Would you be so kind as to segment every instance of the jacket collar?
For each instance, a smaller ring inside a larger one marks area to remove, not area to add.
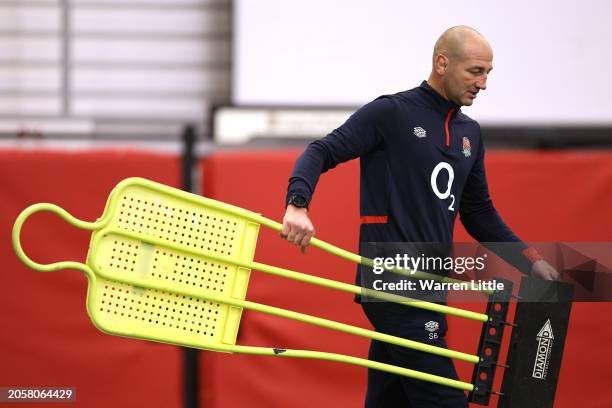
[[[455,109],[453,115],[459,111],[461,107],[453,102],[446,99],[442,96],[436,91],[424,80],[419,87],[415,88],[422,94],[423,94],[427,102],[430,106],[444,115],[447,115],[451,109]]]

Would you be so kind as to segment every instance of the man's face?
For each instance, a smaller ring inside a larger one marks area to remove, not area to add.
[[[448,59],[448,66],[444,74],[444,79],[443,84],[447,98],[460,106],[471,106],[479,91],[486,89],[486,83],[488,75],[492,69],[492,63],[493,55],[489,45],[484,42],[475,40],[470,40],[465,43],[462,56]]]

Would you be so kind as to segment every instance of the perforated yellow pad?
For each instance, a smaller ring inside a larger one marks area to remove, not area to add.
[[[242,308],[185,295],[185,289],[204,295],[208,293],[245,300],[250,270],[210,259],[207,254],[222,255],[245,261],[253,260],[259,225],[234,214],[237,208],[232,207],[232,213],[225,211],[229,205],[169,188],[141,179],[128,179],[117,186],[110,195],[103,218],[110,217],[103,228],[93,233],[87,263],[98,277],[95,284],[89,286],[88,311],[93,321],[100,329],[115,334],[204,348],[222,344],[235,345]],[[122,283],[128,276],[143,282],[160,284],[169,290],[145,289]]]
[[[360,295],[364,288],[252,261],[260,224],[280,233],[282,225],[252,212],[214,200],[188,193],[140,178],[130,178],[119,183],[111,193],[102,217],[93,223],[79,220],[60,207],[49,203],[35,203],[19,213],[12,230],[13,247],[19,259],[32,269],[45,272],[69,269],[81,270],[89,280],[87,310],[94,324],[102,330],[112,334],[218,351],[300,358],[314,358],[348,363],[470,391],[475,388],[472,384],[356,357],[318,351],[236,345],[236,338],[243,308],[292,319],[446,357],[476,363],[480,361],[479,357],[284,309],[245,300],[251,267],[263,272]],[[41,264],[30,259],[23,250],[20,240],[21,230],[26,218],[39,211],[51,211],[75,227],[93,231],[86,263],[67,261]],[[487,315],[407,298],[391,299],[381,294],[380,298],[402,304],[487,322]],[[310,244],[358,264],[372,265],[373,261],[314,238]]]

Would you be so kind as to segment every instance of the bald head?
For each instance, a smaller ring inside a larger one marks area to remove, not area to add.
[[[437,92],[445,98],[461,106],[471,105],[479,92],[485,89],[488,75],[492,69],[493,52],[487,40],[476,30],[467,26],[455,26],[445,31],[436,42],[434,49],[431,73],[428,82]]]
[[[446,30],[435,43],[433,54],[433,62],[435,63],[436,56],[441,54],[446,56],[450,59],[456,59],[460,60],[465,58],[467,48],[477,46],[484,48],[491,51],[491,47],[483,35],[473,28],[468,26],[461,25],[452,27]]]

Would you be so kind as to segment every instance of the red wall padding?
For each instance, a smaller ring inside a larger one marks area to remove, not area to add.
[[[491,192],[498,210],[515,231],[526,241],[612,242],[612,205],[612,153],[591,151],[565,152],[493,151],[488,154],[487,168]],[[203,389],[202,401],[206,407],[361,407],[366,383],[366,369],[327,362],[205,353],[202,357]],[[280,222],[284,212],[284,197],[288,178],[299,151],[246,151],[217,153],[203,163],[204,195],[258,212]],[[612,377],[608,369],[612,364],[612,355],[607,349],[612,342],[612,327],[600,319],[612,313],[610,303],[579,303],[574,305],[561,377],[558,387],[556,408],[608,406],[610,402],[607,389]],[[353,251],[357,250],[358,215],[358,162],[354,161],[343,165],[322,176],[311,209],[311,215],[319,238]],[[365,327],[369,325],[350,295],[295,282],[253,271],[248,296],[249,300],[287,308]],[[238,343],[243,344],[331,351],[366,357],[368,340],[245,310]],[[312,247],[306,256],[267,229],[262,227],[255,257],[258,261],[347,282],[353,282],[355,267]],[[480,330],[477,324],[450,317],[450,348],[473,352],[477,345]],[[458,364],[461,379],[470,381],[471,365]],[[458,223],[456,241],[471,240]],[[484,310],[484,305],[472,304],[462,305],[473,310]],[[494,397],[490,406],[497,405]]]
[[[50,273],[35,272],[22,264],[12,251],[10,235],[13,223],[19,212],[31,204],[41,202],[55,203],[80,219],[92,221],[101,216],[110,191],[122,178],[140,176],[176,186],[180,179],[179,161],[176,156],[129,151],[92,151],[68,152],[0,150],[0,244],[1,248],[0,319],[0,386],[71,386],[77,389],[77,403],[50,404],[54,406],[87,407],[175,407],[181,405],[181,357],[178,347],[110,336],[97,330],[89,320],[85,307],[87,280],[80,271],[61,271]],[[90,233],[72,227],[50,213],[38,213],[26,222],[22,231],[24,249],[31,258],[40,262],[71,260],[85,262]],[[14,404],[21,407],[28,404]]]

